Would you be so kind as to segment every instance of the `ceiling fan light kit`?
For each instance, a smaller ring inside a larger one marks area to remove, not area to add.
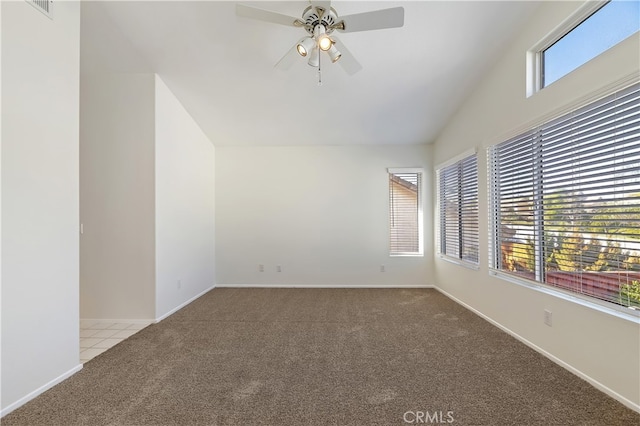
[[[326,34],[322,33],[317,38],[318,47],[322,50],[324,51],[328,51],[331,47],[333,44],[332,40]]]
[[[309,53],[316,45],[315,41],[312,37],[308,37],[304,39],[304,40],[297,44],[297,50],[299,54],[303,57],[306,57]]]
[[[337,38],[331,36],[334,30],[345,32],[353,32],[402,27],[404,23],[404,9],[400,7],[386,9],[349,15],[340,18],[335,9],[331,7],[331,2],[310,0],[311,5],[304,10],[301,18],[290,17],[286,15],[241,4],[236,5],[236,15],[287,26],[302,27],[310,35],[300,40],[275,66],[281,68],[291,66],[293,61],[284,59],[295,52],[304,57],[309,57],[308,64],[313,67],[317,67],[320,74],[320,51],[327,52],[333,64],[337,62],[351,75],[359,71],[362,67],[341,42],[342,52],[336,48]]]
[[[319,67],[319,62],[320,60],[319,49],[315,46],[311,52],[311,54],[307,64],[313,67]]]
[[[329,49],[328,53],[333,63],[337,62],[341,57],[342,55],[340,51],[335,47],[335,44],[332,44],[331,48]]]

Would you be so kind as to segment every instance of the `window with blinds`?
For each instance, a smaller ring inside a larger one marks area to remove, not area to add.
[[[421,256],[423,252],[422,209],[422,169],[402,169],[388,169],[389,175],[389,199],[390,213],[389,217],[390,235],[390,256]]]
[[[543,124],[516,137],[490,148],[489,155],[491,206],[490,223],[494,238],[491,266],[496,270],[549,285],[555,288],[631,308],[640,308],[640,84],[635,84],[591,104]]]
[[[479,230],[478,207],[478,178],[477,155],[475,153],[442,168],[437,171],[439,211],[439,248],[440,254],[475,264],[478,264]]]

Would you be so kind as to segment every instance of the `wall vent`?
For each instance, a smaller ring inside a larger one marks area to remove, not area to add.
[[[53,0],[26,0],[26,1],[48,17],[52,19],[52,10]]]

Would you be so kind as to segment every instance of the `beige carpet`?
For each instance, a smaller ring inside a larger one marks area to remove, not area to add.
[[[82,371],[2,419],[2,426],[27,425],[394,425],[419,424],[490,425],[640,425],[640,416],[437,292],[429,289],[221,289],[212,291],[160,323],[147,328],[86,364]]]

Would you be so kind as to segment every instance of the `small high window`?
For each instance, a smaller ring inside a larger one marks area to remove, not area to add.
[[[532,74],[535,91],[548,86],[579,67],[632,35],[637,33],[640,29],[640,2],[625,0],[589,1],[552,34],[543,40],[531,50],[530,54],[535,56],[533,63],[536,69]],[[534,92],[529,89],[529,95]]]

